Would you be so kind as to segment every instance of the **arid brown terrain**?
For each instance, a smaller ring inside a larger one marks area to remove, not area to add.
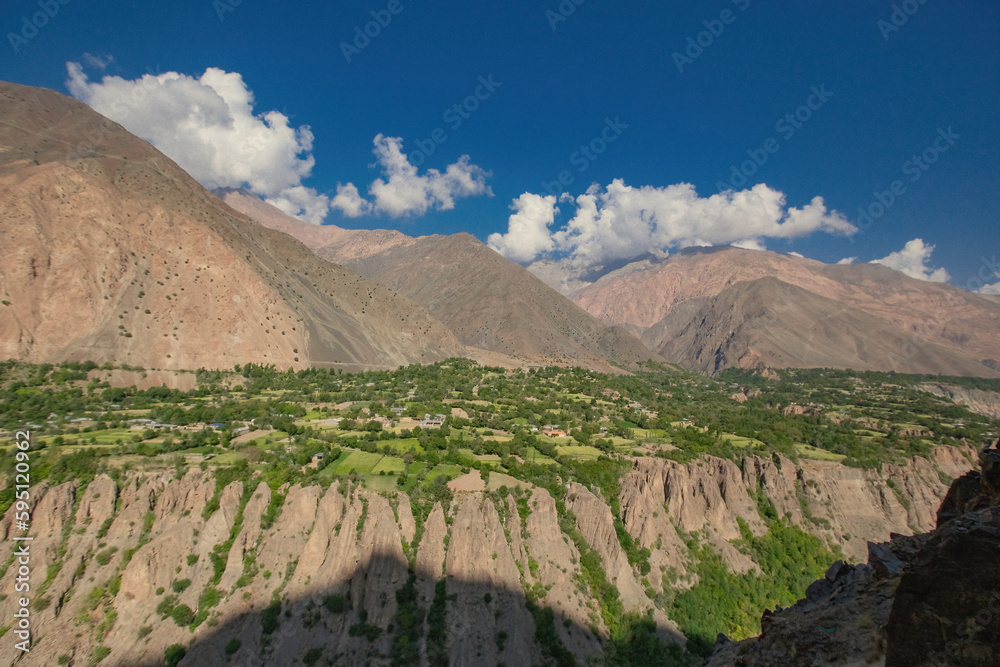
[[[664,260],[645,260],[627,265],[572,293],[570,298],[603,322],[628,327],[656,352],[691,369],[712,373],[727,367],[823,367],[1000,377],[1000,339],[995,335],[1000,322],[1000,306],[994,298],[971,293],[946,284],[920,281],[877,264],[832,265],[779,253],[726,247],[722,248],[689,248]]]
[[[93,360],[156,368],[227,368],[241,362],[272,363],[282,368],[329,365],[350,369],[427,362],[464,354],[464,348],[436,318],[407,298],[370,282],[347,269],[319,259],[298,241],[254,223],[235,213],[155,149],[76,101],[51,91],[0,83],[0,253],[0,291],[4,315],[0,320],[0,356],[32,361]]]
[[[603,324],[518,265],[507,260],[468,234],[438,235],[413,238],[391,230],[348,230],[333,226],[316,227],[291,219],[253,196],[231,190],[220,193],[231,206],[258,220],[261,224],[291,234],[313,249],[319,257],[347,266],[373,282],[409,297],[438,317],[467,346],[522,359],[560,363],[574,363],[607,369],[607,359],[627,367],[637,361],[659,360],[659,356],[622,329]]]

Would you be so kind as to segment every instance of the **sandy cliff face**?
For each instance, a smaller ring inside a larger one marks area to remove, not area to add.
[[[771,461],[749,456],[741,468],[733,462],[708,456],[685,464],[654,458],[639,459],[623,481],[620,501],[626,528],[646,547],[655,547],[650,561],[677,568],[682,573],[687,550],[676,534],[701,531],[735,571],[745,571],[757,568],[747,556],[737,551],[729,541],[740,537],[737,519],[743,519],[756,535],[766,530],[752,495],[759,487],[781,516],[788,516],[794,524],[823,538],[829,546],[838,545],[850,561],[866,558],[868,541],[875,536],[926,531],[934,527],[937,508],[947,489],[940,472],[948,479],[959,476],[971,467],[971,451],[940,447],[935,449],[931,459],[915,458],[906,466],[884,465],[880,471],[867,471],[825,461],[802,460],[797,464],[782,456]]]
[[[32,517],[32,627],[36,640],[29,664],[54,664],[64,654],[78,664],[107,649],[110,665],[159,665],[169,645],[188,646],[187,664],[296,664],[313,648],[338,664],[385,664],[396,647],[400,608],[396,595],[408,580],[408,557],[402,544],[413,539],[417,528],[408,499],[383,497],[346,484],[271,489],[254,481],[230,483],[217,495],[218,507],[205,519],[202,513],[216,493],[215,479],[195,469],[178,479],[172,471],[115,481],[102,475],[82,489],[74,482],[34,489]],[[717,548],[737,572],[757,567],[727,541],[739,535],[738,517],[756,533],[764,530],[753,495],[759,488],[784,516],[860,561],[867,557],[867,540],[932,528],[945,486],[941,476],[958,477],[971,465],[964,451],[939,447],[931,458],[869,472],[813,461],[746,459],[743,465],[710,457],[686,463],[640,457],[621,483],[621,518],[628,532],[651,551],[648,581],[629,562],[617,536],[610,506],[590,489],[572,482],[564,500],[587,544],[597,552],[626,609],[642,613],[651,609],[662,637],[680,639],[672,623],[645,593],[647,585],[657,592],[670,567],[686,582],[690,555],[679,535],[697,532]],[[459,492],[450,507],[435,506],[426,520],[412,560],[418,607],[426,613],[434,600],[436,582],[445,580],[444,649],[454,664],[536,664],[542,659],[533,616],[526,604],[527,591],[555,613],[554,632],[581,663],[600,651],[607,634],[598,604],[580,578],[580,554],[560,526],[554,499],[544,489],[529,489],[527,517],[521,515],[513,499],[480,492]],[[201,615],[193,630],[164,615],[183,605]],[[13,507],[0,522],[3,548],[11,549]],[[0,644],[0,662],[15,660],[13,641]],[[0,614],[10,618],[17,602],[11,595],[0,601]],[[0,580],[3,590],[12,590],[16,568],[8,568]],[[425,617],[419,652],[427,656],[429,620]]]

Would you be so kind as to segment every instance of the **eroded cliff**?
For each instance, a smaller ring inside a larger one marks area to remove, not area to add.
[[[344,481],[330,485],[269,487],[253,477],[222,485],[207,471],[98,477],[83,489],[75,482],[32,489],[31,653],[22,657],[12,641],[0,644],[0,660],[13,664],[87,664],[99,655],[107,665],[159,665],[176,644],[187,652],[181,664],[298,664],[321,657],[336,664],[387,664],[413,654],[425,665],[446,657],[453,664],[540,664],[558,643],[579,663],[608,650],[608,610],[581,570],[581,549],[595,552],[625,611],[650,615],[662,640],[684,642],[659,602],[668,570],[678,575],[678,587],[694,584],[687,536],[699,534],[738,572],[757,571],[758,565],[730,542],[740,537],[741,522],[757,535],[768,530],[758,508],[765,497],[780,515],[856,560],[867,556],[868,541],[932,528],[948,480],[970,468],[966,451],[938,447],[930,458],[868,472],[820,461],[747,458],[741,464],[708,456],[685,464],[651,457],[636,458],[620,484],[620,521],[637,544],[649,549],[648,572],[630,561],[619,538],[611,505],[598,489],[570,482],[560,500],[538,486],[521,493],[459,492],[447,507],[437,503],[417,513],[406,495],[378,495]],[[0,523],[5,549],[13,548],[13,507]],[[0,586],[12,591],[17,569],[9,559]],[[18,602],[11,595],[0,600],[0,614],[11,619]]]

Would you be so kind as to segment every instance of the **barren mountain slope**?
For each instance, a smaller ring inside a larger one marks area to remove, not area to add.
[[[646,331],[642,340],[666,357],[689,368],[712,374],[730,366],[743,368],[772,367],[818,367],[998,377],[1000,372],[961,353],[930,341],[915,340],[912,335],[878,317],[773,278],[764,278],[734,285],[715,297],[692,300],[678,306],[673,313]]]
[[[0,356],[35,361],[86,359],[162,368],[231,367],[234,363],[263,362],[283,367],[328,364],[354,368],[432,361],[464,352],[452,334],[421,307],[338,266],[319,260],[301,243],[236,214],[155,149],[78,102],[54,92],[0,83],[0,247],[0,273],[4,315],[0,320]]]
[[[313,226],[291,218],[255,197],[239,191],[220,191],[226,202],[268,227],[284,231],[311,246],[320,257],[345,265],[370,280],[405,295],[427,308],[455,333],[466,346],[518,358],[554,362],[567,361],[609,369],[604,359],[626,364],[658,358],[630,334],[618,328],[605,326],[521,267],[495,253],[469,234],[439,235],[413,238],[392,230],[348,230],[333,226]]]
[[[658,357],[628,333],[602,324],[570,301],[519,266],[504,258],[467,233],[446,236],[437,235],[417,238],[412,244],[395,246],[364,258],[345,258],[335,245],[317,250],[319,256],[343,263],[373,281],[404,294],[423,305],[449,327],[464,344],[514,356],[551,361],[608,359],[626,364]]]
[[[728,248],[688,249],[664,261],[644,260],[612,272],[572,295],[573,300],[604,322],[631,326],[644,334],[644,341],[658,351],[689,322],[708,300],[721,295],[728,304],[741,302],[740,296],[726,292],[762,278],[777,279],[756,288],[770,312],[776,315],[790,343],[756,360],[767,365],[820,366],[837,359],[837,366],[902,370],[889,364],[873,365],[872,350],[896,350],[896,355],[908,357],[905,367],[910,372],[932,372],[994,375],[1000,355],[1000,341],[994,333],[1000,324],[1000,309],[994,300],[944,284],[915,280],[879,265],[832,265],[776,253]],[[815,338],[817,329],[828,329],[836,339],[833,349],[825,350],[828,341],[808,349],[795,342]],[[735,334],[743,328],[744,321],[727,315],[726,327]],[[689,350],[688,357],[716,353],[704,343],[696,350]],[[916,353],[900,352],[907,341],[919,348]],[[836,331],[831,317],[846,317],[837,326],[846,327]],[[763,310],[743,313],[750,317],[762,318]],[[728,354],[726,366],[744,355]],[[686,344],[677,341],[670,346],[675,351]],[[769,294],[764,288],[766,284],[777,291]],[[795,289],[790,293],[780,285],[788,285]],[[797,302],[800,297],[807,300],[810,306]],[[993,374],[980,370],[985,365]],[[950,369],[938,362],[953,364]]]
[[[257,197],[242,190],[222,189],[215,191],[229,206],[266,227],[286,233],[303,242],[306,246],[315,251],[325,246],[336,247],[339,260],[344,260],[366,257],[392,247],[412,244],[415,239],[395,230],[376,229],[376,230],[347,229],[332,225],[316,225],[305,223],[291,217]]]

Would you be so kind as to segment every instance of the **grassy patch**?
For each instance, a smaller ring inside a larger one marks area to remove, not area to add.
[[[371,472],[376,475],[384,471],[384,472],[394,474],[403,472],[405,468],[405,463],[402,458],[388,456],[384,456],[374,467]]]
[[[802,443],[794,445],[796,449],[803,458],[818,460],[836,461],[838,462],[843,460],[847,457],[845,455],[837,454],[808,445]]]
[[[218,455],[212,459],[211,463],[217,465],[231,465],[246,458],[238,452],[225,452],[225,453]]]
[[[400,490],[396,483],[397,477],[393,475],[374,475],[370,474],[364,476],[366,487],[371,491],[379,493],[387,493]]]
[[[557,453],[561,456],[566,456],[580,460],[595,460],[601,456],[602,452],[596,448],[590,446],[576,445],[562,445],[556,447]]]
[[[438,477],[442,475],[446,476],[449,480],[453,479],[461,474],[461,470],[460,466],[453,464],[447,464],[443,463],[436,466],[428,472],[425,479],[424,486],[427,486],[433,483]]]
[[[336,474],[348,474],[351,472],[356,472],[364,474],[370,473],[383,457],[381,454],[356,451],[350,453],[344,461],[337,466]]]
[[[760,441],[753,438],[733,435],[734,434],[725,433],[720,434],[720,438],[735,447],[764,447],[766,445]]]
[[[557,462],[555,460],[540,453],[539,451],[532,447],[526,447],[525,449],[524,460],[529,463],[546,466]]]

